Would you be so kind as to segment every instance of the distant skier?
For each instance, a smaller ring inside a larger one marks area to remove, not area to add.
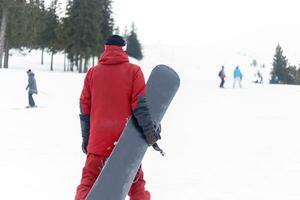
[[[233,88],[235,88],[236,81],[237,83],[238,81],[240,88],[242,88],[242,84],[241,83],[243,76],[239,68],[239,66],[237,66],[234,71],[234,79]]]
[[[258,70],[257,74],[258,78],[258,83],[263,84],[263,77],[260,71]]]
[[[129,63],[128,56],[122,48],[125,44],[125,40],[121,37],[117,35],[113,35],[106,40],[105,46],[105,50],[101,56],[98,64],[90,69],[85,77],[83,89],[80,98],[80,115],[82,138],[83,138],[82,147],[83,152],[87,154],[86,162],[82,172],[82,177],[81,182],[77,189],[75,200],[84,200],[98,176],[105,162],[113,150],[123,130],[130,115],[133,114],[141,128],[144,136],[149,146],[155,144],[160,138],[160,126],[152,121],[146,101],[146,87],[143,74],[139,66]],[[132,184],[129,194],[131,200],[150,200],[150,193],[145,190],[145,182],[142,168],[140,167]]]
[[[38,93],[37,89],[37,85],[36,82],[35,75],[31,70],[30,68],[29,70],[27,70],[28,79],[28,83],[26,89],[27,91],[28,89],[28,95],[29,105],[25,107],[28,108],[36,107],[36,106],[35,102],[33,98],[33,94],[37,94]]]
[[[224,88],[225,78],[226,76],[225,75],[224,66],[222,66],[222,68],[219,72],[218,76],[220,77],[221,81],[220,85],[219,86],[220,88]]]

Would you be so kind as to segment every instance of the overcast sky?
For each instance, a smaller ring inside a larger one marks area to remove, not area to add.
[[[274,52],[277,44],[280,43],[286,53],[295,60],[294,62],[300,63],[300,0],[150,0],[114,0],[113,7],[115,23],[123,30],[126,24],[128,27],[133,21],[136,25],[139,38],[143,44],[161,44],[205,46],[210,48],[239,49],[244,51],[265,53]],[[62,2],[66,0],[59,0]]]

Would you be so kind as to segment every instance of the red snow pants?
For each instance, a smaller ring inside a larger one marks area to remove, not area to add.
[[[93,154],[88,154],[84,168],[83,167],[81,182],[77,189],[75,200],[85,200],[85,199],[87,195],[97,178],[100,172],[103,167],[106,157],[100,156]],[[150,194],[149,192],[145,190],[145,181],[143,177],[143,172],[141,168],[142,167],[140,167],[128,194],[130,196],[130,200],[150,200]]]

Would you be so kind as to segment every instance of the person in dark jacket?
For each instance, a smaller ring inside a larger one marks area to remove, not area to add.
[[[226,76],[225,75],[224,66],[222,66],[222,68],[219,72],[218,76],[220,77],[221,81],[220,85],[219,86],[220,88],[224,88],[225,78]]]
[[[33,94],[37,94],[38,93],[37,86],[36,82],[35,75],[31,70],[30,68],[27,72],[28,78],[28,83],[26,89],[27,91],[28,89],[28,94],[29,106],[28,104],[27,108],[36,107],[36,106],[35,102],[33,98]]]
[[[156,144],[156,141],[160,139],[160,126],[151,120],[151,116],[147,105],[145,80],[140,67],[134,64],[129,63],[128,57],[126,53],[122,48],[125,44],[125,40],[121,37],[117,35],[113,35],[106,40],[105,49],[99,60],[97,65],[89,69],[84,80],[84,84],[80,98],[80,115],[82,138],[82,151],[87,154],[86,162],[82,172],[82,177],[81,182],[77,189],[75,200],[84,200],[94,183],[104,165],[105,161],[110,155],[114,148],[124,128],[129,117],[133,115],[141,128],[145,139],[149,146]],[[145,190],[145,183],[142,168],[140,167],[129,192],[130,200],[150,200],[150,193]]]

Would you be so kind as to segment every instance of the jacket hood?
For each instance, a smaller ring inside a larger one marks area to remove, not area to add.
[[[107,65],[111,65],[118,64],[126,62],[129,62],[128,55],[123,51],[122,47],[117,46],[113,45],[105,45],[105,50],[101,56],[99,60],[99,63]]]
[[[29,75],[27,76],[34,77],[35,74],[32,72],[31,72],[27,74]]]

